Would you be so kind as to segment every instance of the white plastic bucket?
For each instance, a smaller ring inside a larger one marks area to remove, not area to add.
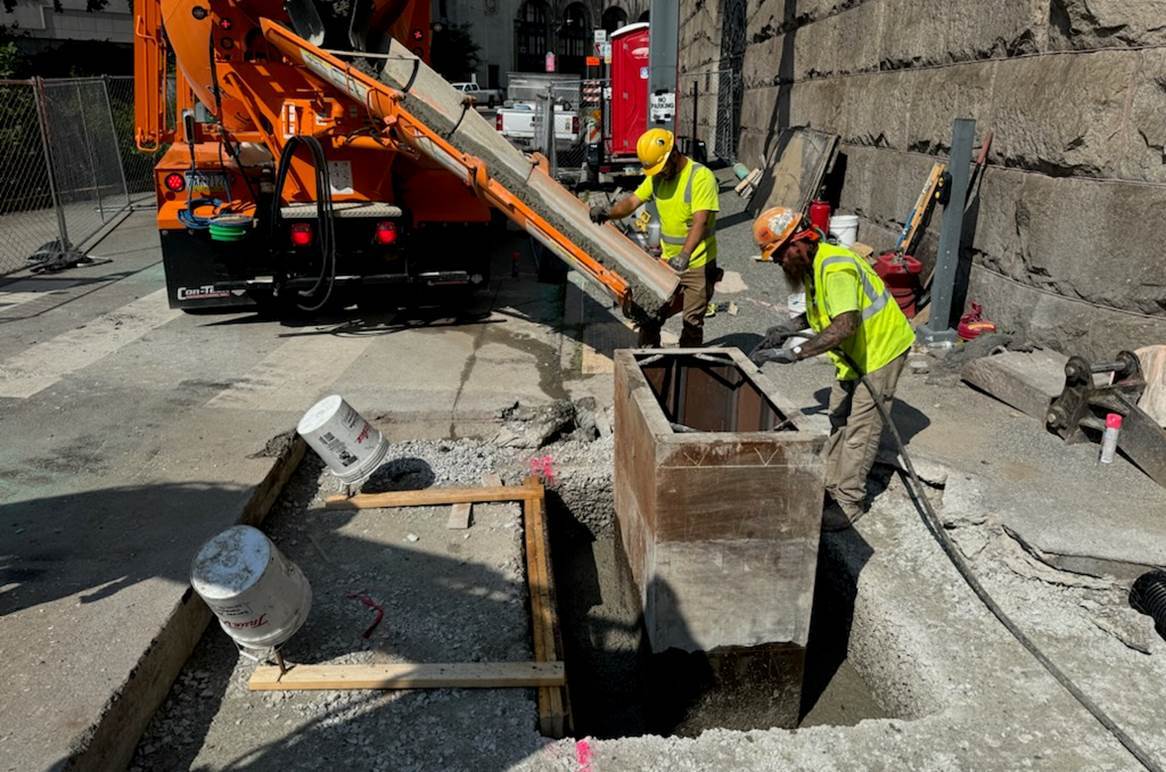
[[[841,245],[847,247],[851,247],[857,240],[859,220],[858,216],[854,215],[833,215],[829,221],[829,235],[836,238]]]
[[[283,555],[264,533],[250,526],[240,525],[224,530],[201,547],[192,564],[191,583],[216,616],[223,630],[242,647],[264,649],[282,644],[297,632],[307,618],[312,598],[310,585],[301,570]]]
[[[297,426],[297,431],[327,465],[332,473],[346,485],[357,485],[367,480],[387,456],[388,446],[381,433],[367,421],[339,395],[331,395],[321,400],[306,412]]]

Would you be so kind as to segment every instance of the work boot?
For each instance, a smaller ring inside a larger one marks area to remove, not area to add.
[[[865,510],[862,506],[853,504],[841,504],[829,498],[823,509],[822,526],[822,531],[833,532],[845,530],[851,527],[865,514]]]

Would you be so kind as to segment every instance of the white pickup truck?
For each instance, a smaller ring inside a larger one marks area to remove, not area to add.
[[[477,105],[492,108],[497,104],[501,104],[505,99],[504,93],[498,89],[483,89],[477,83],[471,82],[456,82],[451,84],[454,88],[475,99]]]
[[[496,130],[514,144],[523,148],[537,147],[542,144],[535,139],[535,126],[536,108],[534,104],[526,102],[515,102],[511,106],[498,109],[495,119]],[[579,114],[561,105],[555,105],[555,143],[558,150],[568,149],[577,145],[581,139]]]

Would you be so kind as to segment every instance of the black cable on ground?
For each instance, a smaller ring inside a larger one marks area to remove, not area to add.
[[[878,391],[851,358],[840,351],[847,362],[860,376],[884,422],[889,426],[895,443],[903,459],[914,488],[917,500],[922,502],[924,521],[949,559],[978,598],[1023,647],[1103,726],[1150,772],[1164,772],[1155,760],[1123,730],[1062,671],[1044,654],[1034,641],[1027,636],[995,601],[975,576],[971,567],[958,551],[931,505],[896,426]]]
[[[318,303],[308,306],[297,302],[297,307],[306,312],[315,312],[324,307],[330,299],[335,285],[337,271],[334,223],[334,212],[327,161],[321,143],[315,137],[296,135],[289,138],[281,152],[272,200],[272,208],[269,220],[272,245],[278,243],[276,231],[281,219],[280,206],[283,187],[296,149],[302,144],[308,148],[312,156],[315,173],[318,233],[321,255],[321,271],[311,289],[298,291],[298,295],[303,298],[312,298],[318,295],[322,287],[327,287]]]

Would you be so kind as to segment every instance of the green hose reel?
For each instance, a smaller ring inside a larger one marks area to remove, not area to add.
[[[237,214],[225,214],[217,216],[210,220],[209,231],[212,240],[222,242],[237,242],[244,239],[253,221],[251,217]]]

